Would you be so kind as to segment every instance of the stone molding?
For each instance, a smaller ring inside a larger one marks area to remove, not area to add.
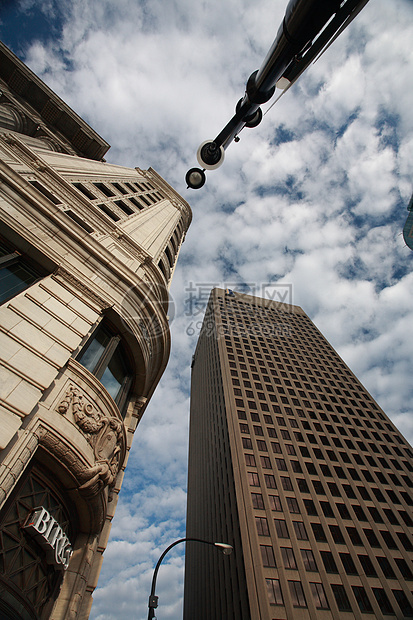
[[[111,307],[109,303],[101,297],[83,282],[63,267],[59,266],[52,275],[52,278],[58,281],[62,286],[69,284],[86,297],[101,310],[105,310]]]

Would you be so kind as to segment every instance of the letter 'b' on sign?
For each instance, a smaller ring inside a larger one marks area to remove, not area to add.
[[[29,515],[23,528],[32,535],[45,551],[47,563],[54,565],[56,568],[66,570],[73,551],[70,541],[57,522],[44,507],[36,507]]]

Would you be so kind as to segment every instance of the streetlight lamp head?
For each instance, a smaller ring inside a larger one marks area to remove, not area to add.
[[[185,178],[188,188],[195,189],[199,189],[205,184],[206,178],[205,172],[203,170],[196,168],[191,168],[187,173]]]
[[[199,147],[197,153],[197,159],[199,164],[205,169],[210,170],[214,170],[221,166],[224,160],[225,155],[225,151],[223,146],[219,146],[212,140],[205,140]]]
[[[213,544],[222,549],[223,554],[225,555],[229,555],[232,553],[233,549],[234,548],[230,545],[225,543],[219,543],[217,542]]]

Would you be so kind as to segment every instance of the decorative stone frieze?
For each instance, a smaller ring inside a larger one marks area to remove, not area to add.
[[[71,414],[76,424],[94,450],[95,462],[94,466],[82,472],[81,477],[82,483],[78,490],[84,492],[94,494],[99,492],[104,487],[112,488],[123,460],[126,442],[124,425],[122,421],[116,417],[106,415],[76,386],[71,383],[56,411],[63,415]]]

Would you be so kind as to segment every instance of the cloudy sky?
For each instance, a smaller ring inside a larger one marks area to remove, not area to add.
[[[351,26],[274,106],[257,129],[242,131],[240,143],[229,146],[223,167],[209,174],[206,186],[198,191],[185,189],[185,171],[196,164],[195,152],[202,141],[215,137],[229,119],[251,72],[259,67],[284,15],[286,0],[60,0],[0,1],[0,38],[112,146],[106,159],[125,166],[154,167],[192,205],[194,219],[181,253],[172,288],[172,352],[170,362],[136,435],[91,614],[91,620],[145,620],[153,566],[164,548],[185,533],[187,439],[188,435],[190,362],[209,289],[219,285],[259,294],[266,283],[292,285],[293,303],[301,305],[411,443],[413,436],[411,361],[413,357],[413,254],[405,245],[401,234],[413,185],[413,0],[371,0]],[[183,547],[178,547],[163,563],[158,579],[159,617],[165,620],[182,620]]]

